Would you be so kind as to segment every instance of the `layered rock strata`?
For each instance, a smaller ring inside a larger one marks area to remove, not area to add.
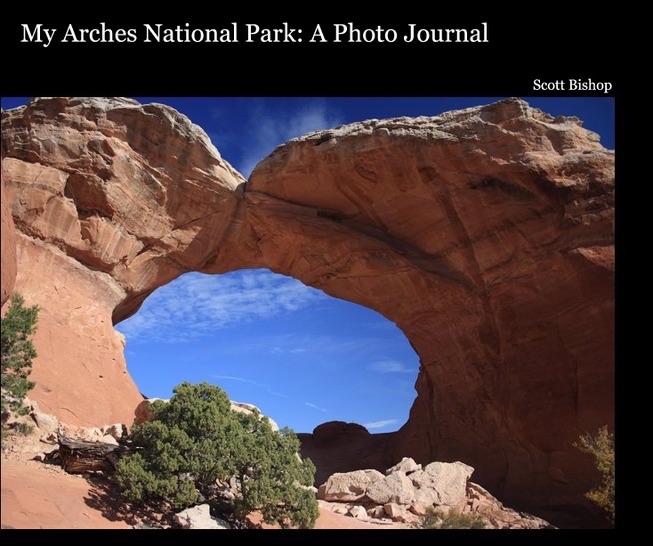
[[[32,395],[44,410],[72,423],[131,422],[141,396],[126,370],[122,340],[112,325],[136,312],[147,294],[186,271],[220,273],[241,268],[268,267],[336,296],[378,310],[402,329],[421,359],[416,400],[403,430],[382,441],[384,468],[408,454],[419,462],[462,460],[476,468],[476,479],[501,497],[523,505],[576,503],[595,477],[589,460],[571,446],[580,434],[614,422],[614,156],[575,118],[554,118],[515,99],[427,118],[372,120],[306,135],[286,143],[257,165],[248,183],[222,159],[204,132],[179,113],[163,105],[141,105],[129,99],[40,99],[2,114],[3,239],[2,244],[2,298],[14,288],[41,307]],[[11,268],[14,247],[17,266],[15,280]],[[11,240],[11,219],[15,225],[15,247]]]

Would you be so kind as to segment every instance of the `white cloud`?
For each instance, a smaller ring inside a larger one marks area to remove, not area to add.
[[[381,360],[368,365],[368,369],[371,371],[382,374],[395,373],[407,373],[416,374],[416,370],[410,369],[406,365],[399,361],[393,360]]]
[[[276,346],[269,351],[272,354],[299,354],[307,352],[307,349],[299,347],[293,348],[285,348],[278,346]]]
[[[240,382],[245,383],[261,388],[265,390],[269,393],[277,396],[286,397],[286,395],[273,390],[271,386],[266,384],[260,383],[256,381],[249,379],[241,377],[225,375],[216,375],[214,374],[210,376],[214,379],[232,381]]]
[[[294,279],[262,270],[244,270],[227,275],[205,275],[197,273],[189,273],[154,292],[145,302],[137,314],[118,325],[117,329],[125,335],[129,342],[144,340],[173,343],[194,340],[223,327],[249,323],[257,319],[294,312],[329,298],[320,291],[306,286]]]
[[[303,403],[308,407],[315,409],[322,412],[327,412],[327,409],[320,406],[316,404],[308,402]]]
[[[256,130],[251,143],[239,164],[238,169],[247,179],[256,164],[269,154],[280,144],[309,132],[332,128],[342,123],[335,114],[329,111],[323,102],[315,101],[293,112],[274,112],[260,108],[253,112],[252,122]]]
[[[400,422],[399,419],[390,419],[386,420],[382,420],[363,424],[364,427],[369,430],[380,429],[388,427],[396,424]]]
[[[293,333],[270,336],[262,336],[247,343],[243,343],[233,348],[223,347],[220,351],[225,352],[233,351],[239,354],[246,352],[295,355],[303,354],[310,355],[317,354],[323,356],[370,355],[389,345],[388,339],[370,336],[344,337],[325,334],[303,334]]]

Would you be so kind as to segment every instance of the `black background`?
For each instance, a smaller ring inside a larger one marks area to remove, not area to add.
[[[0,20],[2,45],[0,88],[2,96],[100,95],[123,96],[367,96],[607,96],[598,92],[538,92],[533,89],[533,79],[548,81],[575,78],[612,82],[612,96],[616,96],[618,181],[626,178],[629,151],[625,144],[627,123],[635,109],[617,72],[625,65],[616,52],[625,50],[635,62],[644,55],[628,48],[617,28],[615,13],[594,9],[572,13],[544,3],[524,5],[499,12],[495,4],[477,10],[461,2],[455,14],[440,12],[442,4],[430,3],[422,8],[394,7],[390,12],[378,4],[362,15],[331,2],[307,3],[302,11],[275,5],[263,11],[249,3],[235,2],[228,6],[214,4],[211,11],[179,4],[177,11],[153,8],[142,17],[110,4],[85,14],[61,3],[49,9],[27,9],[16,19],[5,12]],[[80,27],[98,27],[102,21],[112,28],[136,28],[141,39],[143,23],[223,28],[233,21],[277,28],[284,21],[303,30],[303,43],[275,44],[249,43],[227,44],[62,44],[58,42],[68,24]],[[489,44],[386,44],[308,43],[308,38],[318,22],[325,29],[349,21],[359,28],[392,27],[401,35],[411,22],[427,28],[474,28],[485,22],[489,23]],[[391,539],[444,543],[550,544],[560,540],[565,532],[490,532],[433,534],[393,532]],[[624,283],[626,230],[630,213],[624,212],[629,193],[618,183],[617,200],[618,304]],[[364,532],[313,532],[260,537],[256,534],[229,535],[229,541],[241,537],[246,542],[265,539],[289,541],[369,539]],[[627,494],[623,493],[627,480],[622,462],[626,435],[619,433],[625,407],[618,405],[617,452],[617,530],[627,518]],[[54,43],[46,49],[39,44],[21,43],[23,23],[59,29]],[[624,329],[625,310],[619,303],[617,317],[617,388],[625,389],[625,378],[619,366]],[[598,530],[568,533],[582,539],[600,539]],[[86,542],[94,537],[83,531],[65,536]],[[42,538],[34,531],[13,532],[17,538]]]
[[[90,15],[58,9],[28,11],[18,20],[2,16],[2,95],[77,95],[278,96],[364,96],[478,96],[535,95],[533,79],[552,80],[575,78],[612,82],[614,93],[620,92],[613,59],[617,50],[612,13],[593,13],[587,20],[554,10],[516,9],[500,15],[495,6],[477,10],[462,6],[457,14],[440,14],[437,8],[385,12],[381,7],[359,16],[330,3],[308,5],[303,13],[280,7],[263,12],[250,6],[216,9],[216,15],[202,10],[169,12],[152,10],[144,16],[127,15],[120,9]],[[487,21],[490,43],[448,43],[430,44],[408,43],[309,43],[309,38],[318,22],[326,32],[335,23],[350,23],[359,28],[395,28],[401,37],[411,22],[426,28],[475,28]],[[239,43],[178,44],[142,43],[143,23],[210,28],[224,28],[235,20],[243,30],[245,22],[267,27],[280,27],[283,21],[303,30],[303,43],[244,43],[245,36],[241,33]],[[101,21],[111,28],[137,28],[139,39],[138,43],[59,43],[69,23],[78,28],[98,28]],[[22,23],[59,29],[51,46],[22,42]],[[578,97],[580,93],[545,93]],[[596,92],[584,92],[588,95],[604,96]]]

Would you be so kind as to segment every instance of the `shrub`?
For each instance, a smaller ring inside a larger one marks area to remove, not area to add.
[[[460,511],[452,510],[445,514],[429,509],[423,519],[422,524],[422,529],[485,529],[485,524],[482,518],[475,514],[464,514]]]
[[[179,509],[206,501],[238,525],[242,525],[247,515],[256,510],[260,511],[266,523],[277,523],[281,526],[313,527],[318,515],[317,502],[314,494],[308,487],[313,485],[315,468],[310,460],[302,460],[298,454],[300,445],[296,436],[289,428],[274,433],[268,420],[259,415],[233,412],[227,395],[218,387],[204,383],[197,385],[183,383],[175,388],[173,397],[167,402],[158,401],[151,404],[155,419],[134,427],[127,440],[137,452],[120,460],[115,477],[125,499],[132,502],[167,501]],[[225,496],[217,484],[236,483],[237,494]]]
[[[582,451],[591,455],[594,459],[595,466],[601,476],[601,482],[599,486],[591,490],[585,494],[587,498],[605,511],[608,518],[614,523],[615,511],[615,465],[614,434],[609,432],[607,426],[603,426],[598,431],[596,435],[586,434],[581,436],[578,442],[573,445]]]
[[[12,295],[9,308],[1,321],[1,340],[0,344],[1,360],[1,388],[2,392],[1,403],[2,421],[5,422],[9,415],[9,410],[15,411],[20,414],[25,414],[27,410],[23,407],[23,401],[28,391],[35,386],[34,382],[28,380],[32,365],[32,361],[37,355],[36,351],[30,338],[35,333],[38,314],[38,306],[25,307],[23,297],[17,293]]]
[[[13,428],[15,434],[22,435],[26,436],[31,434],[35,428],[31,423],[21,422],[14,423]]]

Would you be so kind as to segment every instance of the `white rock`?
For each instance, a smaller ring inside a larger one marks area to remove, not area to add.
[[[430,489],[434,491],[436,495],[435,505],[446,505],[452,507],[462,506],[466,501],[466,489],[469,478],[474,470],[472,467],[458,461],[453,463],[434,462],[429,464],[422,470],[417,471],[411,474],[409,478],[418,489]]]
[[[328,501],[333,501],[346,502],[359,500],[365,495],[370,485],[385,478],[378,470],[371,470],[367,469],[344,473],[336,473],[330,476],[324,484],[323,497],[318,497]]]
[[[32,418],[36,424],[43,437],[46,437],[50,434],[56,434],[59,427],[59,422],[57,418],[53,415],[34,410],[31,414]]]
[[[363,506],[358,505],[354,505],[349,509],[348,514],[355,518],[364,520],[368,519],[368,515],[367,512]]]
[[[202,504],[187,509],[174,515],[175,519],[182,529],[231,529],[230,525],[225,521],[221,519],[212,517],[210,511],[208,504]]]
[[[432,508],[437,505],[440,500],[440,495],[435,490],[425,487],[424,488],[416,489],[414,501],[410,508],[410,511],[421,516],[425,516],[429,508]]]
[[[251,414],[255,412],[258,412],[261,418],[266,418],[269,422],[273,431],[279,431],[279,427],[275,421],[269,417],[264,415],[259,408],[252,404],[233,401],[230,401],[232,411],[242,413]]]
[[[120,423],[109,425],[102,427],[101,431],[104,437],[109,436],[113,438],[119,442],[126,434],[126,426]]]
[[[394,521],[406,521],[406,516],[407,516],[405,507],[395,503],[386,503],[383,507],[385,513]]]
[[[40,411],[40,407],[36,401],[32,401],[29,397],[25,397],[23,400],[23,405],[33,412],[36,411]]]
[[[370,485],[367,490],[366,496],[375,503],[379,505],[383,505],[387,503],[395,503],[405,505],[409,505],[413,503],[416,491],[412,481],[402,472],[396,472]]]
[[[401,461],[392,467],[386,470],[385,474],[389,475],[396,472],[402,472],[405,474],[411,473],[422,469],[422,465],[415,462],[413,458],[404,457]]]
[[[385,512],[383,506],[375,506],[367,510],[367,513],[370,518],[381,519],[385,516]]]
[[[83,441],[94,442],[98,442],[102,441],[104,435],[101,430],[97,427],[82,427],[78,429],[77,438]]]
[[[150,404],[155,401],[160,400],[167,402],[170,400],[157,398],[152,398],[141,401],[135,410],[135,415],[134,426],[150,420],[153,418],[153,413],[150,407]],[[276,422],[268,416],[263,415],[261,411],[257,407],[252,404],[233,401],[230,401],[232,411],[240,413],[251,414],[256,411],[260,414],[261,418],[267,418],[274,432],[280,430]]]
[[[115,445],[119,445],[119,442],[112,436],[108,435],[104,435],[101,439],[100,441],[105,444]]]

